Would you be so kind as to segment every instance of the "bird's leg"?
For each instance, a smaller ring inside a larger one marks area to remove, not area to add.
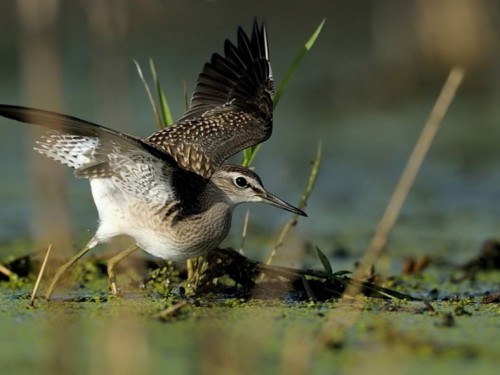
[[[57,270],[52,280],[46,293],[46,299],[49,300],[59,280],[64,273],[75,263],[90,250],[98,244],[97,238],[93,237],[83,249],[67,262],[60,266]]]
[[[107,266],[107,271],[111,289],[112,295],[117,295],[118,291],[116,283],[116,276],[114,270],[115,265],[135,251],[139,249],[138,245],[132,245],[124,251],[120,252],[116,255],[109,259]]]

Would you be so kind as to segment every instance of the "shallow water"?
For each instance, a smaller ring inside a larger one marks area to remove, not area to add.
[[[3,5],[2,21],[11,32],[0,35],[4,48],[0,72],[0,102],[51,108],[61,107],[64,112],[118,129],[143,136],[155,130],[149,104],[130,57],[145,63],[150,56],[154,58],[176,118],[183,110],[183,78],[190,90],[201,67],[213,51],[221,51],[224,38],[233,38],[237,23],[248,27],[254,14],[267,14],[274,75],[279,83],[298,50],[323,18],[328,18],[323,32],[291,81],[276,111],[274,136],[264,145],[255,165],[269,190],[292,203],[297,202],[307,178],[317,142],[322,140],[324,155],[318,182],[307,209],[309,218],[299,220],[298,237],[303,243],[319,245],[326,254],[338,247],[345,247],[356,255],[365,249],[415,142],[454,60],[443,52],[432,55],[422,35],[422,9],[408,5],[389,6],[383,2],[364,7],[353,4],[322,3],[314,6],[297,1],[285,4],[294,11],[285,17],[277,1],[276,8],[254,4],[224,5],[218,2],[201,3],[194,9],[186,4],[152,2],[145,7],[131,2],[110,13],[89,6],[82,19],[80,8],[65,4],[54,14],[55,40],[47,36],[41,42],[48,52],[54,47],[59,69],[55,72],[61,84],[38,82],[51,72],[41,63],[30,68],[24,54],[30,45],[29,30],[13,5]],[[500,35],[497,23],[480,22],[476,54],[465,61],[467,76],[424,163],[391,237],[389,247],[392,255],[403,256],[430,252],[454,259],[467,259],[488,237],[497,237],[500,230],[500,150],[497,145],[500,134],[498,100],[500,92],[500,77],[497,73],[499,43],[488,43]],[[24,125],[0,119],[0,140],[0,242],[9,243],[26,238],[41,241],[39,223],[55,221],[52,210],[40,212],[34,178],[32,135]],[[75,181],[68,170],[68,186],[60,193],[67,197],[72,242],[76,248],[89,239],[96,227],[96,214],[86,181]],[[288,214],[270,207],[254,205],[251,209],[251,224],[247,242],[248,252],[253,254],[269,241],[288,218]],[[461,8],[453,8],[453,12],[445,12],[461,21],[455,40],[474,40],[475,35],[463,27]],[[241,218],[246,208],[237,209],[233,232],[226,244],[236,246],[240,241]],[[480,4],[467,13],[472,23],[485,14],[495,14],[490,5]],[[123,23],[105,22],[110,14],[121,14]],[[462,28],[469,39],[459,39]],[[480,48],[487,48],[493,52],[486,54]],[[466,47],[459,44],[456,53]]]
[[[300,123],[295,128],[294,135],[303,141],[301,155],[295,153],[297,145],[293,143],[294,136],[290,135],[290,143],[279,141],[279,134],[264,147],[255,165],[269,189],[290,202],[297,201],[309,173],[309,161],[314,156],[316,139],[322,139],[324,154],[319,179],[307,209],[309,218],[300,220],[300,236],[328,251],[339,244],[360,253],[368,242],[376,223],[381,216],[429,109],[429,100],[407,108],[400,108],[390,113],[371,112],[354,114],[341,120],[331,120],[333,126],[328,126],[328,118],[313,135],[301,136]],[[465,258],[487,238],[498,236],[500,225],[500,205],[495,204],[500,198],[499,152],[493,139],[500,139],[500,128],[492,120],[485,118],[480,136],[472,132],[467,117],[470,103],[456,105],[445,122],[404,207],[391,239],[391,247],[400,252],[428,251],[429,247],[448,250]],[[19,127],[2,120],[2,130],[8,130],[2,139],[2,201],[0,239],[4,242],[29,237],[35,205],[27,157],[38,157],[28,150],[19,149],[13,140],[21,138],[26,145],[26,133]],[[73,226],[82,242],[89,238],[96,225],[96,215],[87,181],[74,180],[68,171],[70,185],[68,192]],[[232,240],[227,243],[236,246],[241,226],[241,217],[247,207],[251,209],[250,236],[258,236],[269,232],[269,228],[276,230],[286,221],[288,215],[275,209],[258,205],[237,208]],[[278,112],[276,126],[280,126],[280,117]],[[280,144],[278,154],[272,151]],[[286,101],[280,110],[285,111]]]
[[[249,26],[254,14],[268,21],[274,75],[279,83],[297,51],[324,17],[328,20],[317,43],[306,57],[275,112],[275,131],[254,164],[269,190],[292,203],[297,202],[305,184],[317,142],[322,140],[324,155],[318,182],[307,209],[309,218],[300,220],[298,231],[277,260],[286,265],[321,267],[311,245],[318,245],[333,261],[334,270],[349,269],[365,248],[451,66],[458,63],[466,66],[467,76],[446,117],[394,229],[388,246],[389,274],[399,274],[402,257],[429,254],[454,265],[472,257],[485,239],[500,235],[500,125],[499,34],[495,2],[388,2],[279,1],[273,2],[186,2],[153,0],[145,2],[115,2],[104,9],[99,1],[90,3],[57,2],[21,16],[22,2],[1,2],[0,20],[6,32],[0,34],[0,102],[53,109],[144,137],[155,130],[149,104],[130,57],[144,63],[153,56],[176,118],[183,112],[183,78],[190,92],[200,68],[212,52],[221,51],[224,38],[233,38],[237,25]],[[473,282],[452,283],[448,274],[433,270],[405,280],[403,291],[426,297],[436,287],[440,297],[458,295],[461,300],[431,302],[437,312],[424,311],[419,303],[358,300],[344,306],[338,301],[321,304],[285,304],[279,301],[225,301],[182,309],[176,317],[161,323],[154,315],[172,301],[136,290],[122,299],[99,299],[108,286],[103,278],[97,288],[72,290],[83,302],[67,301],[64,289],[58,291],[60,299],[49,304],[37,299],[35,308],[26,308],[31,285],[16,290],[0,282],[0,362],[4,373],[201,373],[445,373],[497,374],[498,367],[498,304],[480,304],[483,293],[498,291],[498,273],[483,273]],[[38,224],[56,222],[53,210],[41,211],[37,195],[32,134],[27,126],[0,119],[0,259],[46,247],[53,239],[43,237]],[[74,180],[68,170],[68,185],[60,194],[67,197],[72,244],[77,248],[91,237],[97,219],[86,181]],[[247,255],[255,259],[264,258],[288,215],[275,209],[252,205],[251,223],[245,247]],[[228,245],[239,246],[243,206],[238,212]],[[325,345],[314,346],[330,318],[336,325]],[[348,257],[331,256],[343,247]],[[311,256],[303,259],[304,247]]]

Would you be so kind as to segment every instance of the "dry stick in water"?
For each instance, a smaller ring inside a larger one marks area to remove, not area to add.
[[[298,206],[301,210],[305,209],[308,200],[314,188],[317,178],[319,170],[321,160],[322,152],[322,144],[323,143],[319,142],[317,148],[316,156],[313,162],[308,182],[305,188]],[[278,240],[266,261],[266,265],[270,265],[273,259],[276,255],[278,251],[282,246],[289,232],[297,223],[298,215],[294,214],[291,218],[286,224],[283,228],[279,236]]]
[[[47,262],[51,252],[52,245],[49,245],[42,264],[34,286],[32,294],[29,301],[28,306],[33,306],[37,291],[44,272],[46,267]]]
[[[400,213],[403,204],[407,197],[413,183],[434,138],[464,76],[464,70],[460,67],[454,67],[451,71],[438,99],[435,104],[410,157],[385,211],[383,216],[378,225],[375,233],[358,268],[354,274],[354,278],[359,278],[363,277],[365,270],[372,267],[384,250],[388,240],[389,235]]]
[[[2,264],[0,262],[0,273],[6,275],[4,276],[10,277],[14,275],[14,272],[13,272]]]
[[[189,302],[185,300],[182,300],[163,310],[156,315],[158,319],[159,318],[162,319],[166,319],[173,316],[181,309],[185,306],[189,304]]]
[[[378,225],[376,233],[368,248],[364,260],[364,267],[359,267],[353,275],[354,279],[358,278],[375,261],[383,250],[390,230],[395,222],[402,204],[406,196],[433,138],[463,78],[464,72],[461,68],[455,67],[450,73],[446,82],[417,143],[383,217]],[[305,346],[301,352],[294,356],[294,364],[295,368],[305,369],[309,368],[315,348],[330,345],[341,345],[345,339],[346,334],[365,304],[344,297],[333,311],[317,336],[315,345]],[[351,286],[345,291],[344,296],[350,296],[359,291],[359,286]]]
[[[460,67],[454,67],[451,71],[425,125],[390,201],[362,261],[362,265],[353,273],[353,279],[359,279],[363,277],[365,270],[371,267],[381,254],[385,247],[389,233],[396,221],[403,203],[406,198],[424,158],[449,107],[464,76],[464,70]],[[317,338],[320,345],[324,346],[331,342],[333,333],[338,339],[343,339],[347,330],[351,327],[364,304],[360,304],[358,310],[345,298],[359,293],[360,285],[351,284],[344,293],[343,302],[332,313],[328,321],[324,326]]]

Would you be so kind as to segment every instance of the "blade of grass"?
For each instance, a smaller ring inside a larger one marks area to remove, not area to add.
[[[171,125],[173,123],[173,119],[169,105],[165,94],[160,82],[156,69],[154,62],[152,59],[149,60],[151,73],[152,74],[153,80],[156,86],[158,98],[160,106],[161,121],[162,127],[166,127]]]
[[[309,50],[312,48],[321,32],[326,20],[326,18],[322,20],[322,21],[305,44],[294,60],[292,64],[287,71],[283,79],[277,89],[275,94],[274,101],[274,107],[276,108],[280,100],[286,86],[295,73],[302,60]]]
[[[325,271],[328,275],[333,275],[333,272],[332,267],[328,259],[324,253],[316,246],[316,248],[317,254],[322,264]]]
[[[244,150],[243,153],[244,158],[242,162],[242,166],[247,167],[249,167],[253,161],[257,153],[260,148],[260,144],[258,145],[252,146]]]
[[[321,161],[322,151],[322,143],[318,141],[316,156],[313,162],[308,182],[304,190],[298,206],[301,210],[305,209],[308,200],[314,188],[317,178]],[[298,215],[294,214],[290,219],[285,225],[280,233],[279,237],[266,262],[267,265],[271,264],[278,251],[282,246],[287,236],[290,231],[297,223]]]
[[[312,48],[321,32],[326,20],[324,18],[307,41],[294,60],[288,69],[283,79],[277,89],[274,98],[274,108],[276,108],[280,100],[286,86],[295,73],[297,69],[307,52]],[[250,166],[254,159],[260,148],[260,144],[248,148],[244,150],[243,155],[244,157],[241,165],[246,167]]]
[[[159,129],[163,129],[162,124],[160,116],[155,102],[148,84],[143,75],[142,70],[139,63],[134,59],[132,59],[136,67],[136,69],[141,80],[144,86],[150,102],[152,108],[156,123]]]

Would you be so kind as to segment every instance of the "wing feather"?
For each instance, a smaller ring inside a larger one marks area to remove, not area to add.
[[[209,63],[206,63],[198,79],[189,110],[173,125],[151,135],[147,141],[170,153],[183,168],[193,171],[208,178],[226,159],[248,147],[258,144],[268,139],[272,132],[272,121],[274,86],[269,58],[266,24],[259,25],[255,20],[251,37],[246,34],[242,28],[238,29],[236,45],[226,39],[223,56],[214,53]],[[197,157],[206,161],[200,169],[193,161],[193,154],[202,154]]]
[[[16,106],[0,105],[0,115],[19,121],[42,126],[51,129],[36,142],[35,150],[48,157],[74,169],[77,177],[90,179],[99,178],[109,178],[120,190],[136,198],[157,204],[161,204],[168,200],[175,199],[177,195],[172,186],[172,175],[179,170],[177,163],[170,155],[139,139],[74,117],[51,112]]]

